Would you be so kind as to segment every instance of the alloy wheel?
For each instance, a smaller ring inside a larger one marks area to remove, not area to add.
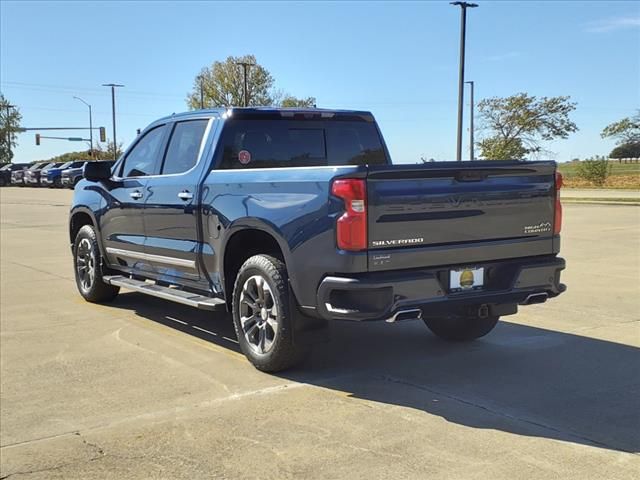
[[[279,322],[278,311],[273,294],[266,280],[261,275],[254,275],[247,279],[244,284],[241,292],[239,310],[241,327],[246,341],[252,350],[259,354],[266,354],[272,349],[278,334],[278,326]]]

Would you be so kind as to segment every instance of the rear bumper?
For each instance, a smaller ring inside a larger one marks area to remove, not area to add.
[[[483,289],[456,293],[449,292],[449,269],[471,265],[455,265],[425,269],[416,269],[399,271],[367,273],[345,277],[339,276],[328,276],[323,279],[317,291],[317,311],[324,319],[354,320],[359,321],[389,319],[401,311],[417,308],[422,310],[423,316],[440,315],[445,312],[486,305],[492,314],[505,315],[516,313],[518,304],[538,303],[566,291],[566,286],[560,282],[560,273],[565,267],[565,259],[549,256],[520,259],[504,260],[493,262],[480,262],[471,266],[485,268],[485,285]]]

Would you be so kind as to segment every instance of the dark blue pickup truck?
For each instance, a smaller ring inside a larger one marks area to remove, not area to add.
[[[114,299],[121,287],[204,309],[231,311],[241,350],[256,367],[265,371],[279,371],[300,361],[310,344],[324,337],[330,320],[384,320],[391,322],[421,318],[435,334],[447,340],[462,341],[481,337],[492,330],[500,317],[516,313],[519,305],[543,302],[566,290],[559,277],[566,264],[559,256],[561,215],[559,193],[561,178],[553,161],[520,161],[440,162],[416,165],[393,165],[374,117],[369,112],[311,109],[236,108],[190,112],[166,117],[149,125],[112,167],[102,162],[86,163],[83,180],[77,184],[70,216],[69,231],[78,290],[87,301],[98,302]]]

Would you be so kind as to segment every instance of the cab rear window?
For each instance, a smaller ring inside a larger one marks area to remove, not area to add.
[[[252,119],[227,120],[223,131],[218,164],[221,169],[267,168],[290,167],[345,165],[378,165],[387,163],[386,155],[377,129],[374,123],[362,121],[326,120]]]

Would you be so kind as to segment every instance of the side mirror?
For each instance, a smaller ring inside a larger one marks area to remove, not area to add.
[[[107,180],[111,178],[111,168],[113,164],[112,162],[92,161],[85,164],[83,171],[83,175],[87,180],[94,181],[100,181]]]

